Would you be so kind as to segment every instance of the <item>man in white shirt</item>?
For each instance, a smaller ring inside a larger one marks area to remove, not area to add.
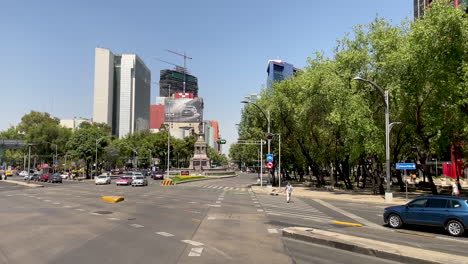
[[[293,186],[289,183],[291,182],[288,182],[285,188],[286,195],[287,197],[286,202],[289,203],[290,201],[290,199],[292,194]]]

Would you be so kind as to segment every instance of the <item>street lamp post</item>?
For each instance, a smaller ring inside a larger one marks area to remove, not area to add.
[[[389,123],[389,95],[388,90],[384,90],[376,84],[370,80],[364,79],[358,75],[353,80],[369,83],[380,93],[383,98],[385,109],[385,138],[386,160],[386,185],[385,202],[391,202],[393,198],[393,195],[391,191],[390,183],[391,179],[390,174],[390,133],[391,129],[394,125],[401,124],[401,122],[397,122]]]
[[[271,123],[270,112],[268,109],[266,112],[257,104],[256,103],[249,100],[244,100],[240,102],[244,104],[251,104],[257,107],[262,113],[265,117],[267,121],[267,130],[268,136],[267,136],[268,150],[268,154],[270,154],[271,148],[271,140],[270,135]],[[263,161],[263,156],[262,159]]]
[[[98,162],[98,153],[97,146],[100,141],[105,138],[107,137],[104,137],[106,136],[102,137],[98,139],[96,139],[95,150],[96,150],[95,165],[96,175],[98,170],[98,168],[97,170]]]

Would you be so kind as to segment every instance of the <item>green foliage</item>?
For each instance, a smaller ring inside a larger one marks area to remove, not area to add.
[[[427,175],[426,161],[433,157],[450,160],[450,145],[468,141],[468,31],[468,20],[465,13],[445,1],[436,1],[427,11],[424,17],[413,22],[404,22],[399,26],[393,26],[382,18],[378,18],[369,25],[360,25],[338,42],[332,58],[326,58],[320,52],[308,59],[308,66],[290,79],[276,83],[272,88],[262,90],[261,97],[256,103],[262,108],[271,112],[272,132],[283,136],[282,152],[284,168],[304,170],[313,169],[315,175],[324,170],[344,181],[348,188],[352,188],[349,173],[349,166],[363,166],[376,183],[381,183],[380,177],[384,169],[381,165],[385,159],[385,140],[384,107],[382,95],[367,83],[353,81],[354,77],[360,72],[365,79],[371,80],[390,93],[390,122],[401,121],[402,125],[393,127],[391,138],[391,149],[393,162],[417,159],[423,165],[419,168]],[[239,138],[256,140],[265,139],[266,121],[261,112],[251,104],[243,108],[239,131]],[[255,147],[232,144],[230,151],[230,158],[237,161],[255,158]],[[273,151],[277,154],[277,141],[273,141]]]

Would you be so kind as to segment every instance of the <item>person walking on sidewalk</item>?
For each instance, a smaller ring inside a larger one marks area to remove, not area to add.
[[[452,185],[452,196],[459,196],[459,187],[458,189],[459,182],[457,179]]]
[[[288,182],[285,188],[286,196],[286,202],[289,203],[290,201],[290,199],[292,194],[293,186],[289,183],[291,182]]]

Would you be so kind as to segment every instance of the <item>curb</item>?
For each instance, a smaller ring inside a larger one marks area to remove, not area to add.
[[[311,231],[315,229],[299,228],[284,228],[282,231],[282,236],[294,239],[344,250],[356,253],[380,258],[399,262],[415,264],[430,264],[453,263],[466,263],[466,257],[461,256],[451,255],[450,257],[457,259],[455,260],[451,260],[439,257],[439,258],[434,257],[430,260],[411,256],[390,248],[386,250],[373,245],[363,245],[344,240],[331,235],[328,236],[320,234],[313,234]],[[429,252],[435,252],[441,255],[448,255],[441,252],[423,250]],[[392,243],[386,243],[390,245]]]
[[[237,175],[224,176],[214,177],[207,176],[211,178],[196,179],[188,181],[185,181],[174,183],[175,185],[187,183],[198,181],[211,180],[217,179],[228,178],[236,177],[239,175],[235,174]]]
[[[1,180],[8,183],[9,183],[18,185],[27,187],[32,188],[44,187],[44,185],[36,184],[34,184],[23,182],[12,180]]]

